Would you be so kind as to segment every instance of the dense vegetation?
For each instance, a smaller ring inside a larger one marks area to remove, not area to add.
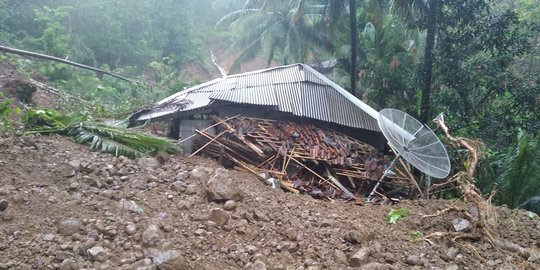
[[[212,64],[209,51],[219,52],[218,61],[228,58],[235,59],[225,66],[231,73],[240,71],[244,62],[256,61],[262,67],[298,62],[319,64],[327,60],[338,60],[331,78],[377,109],[392,107],[404,110],[427,122],[441,112],[445,113],[447,123],[456,135],[480,139],[484,155],[476,182],[487,194],[496,183],[500,190],[497,201],[515,207],[532,196],[540,194],[540,135],[536,132],[540,127],[540,0],[396,0],[390,1],[368,0],[345,1],[323,0],[178,0],[150,1],[105,0],[83,1],[51,0],[0,0],[0,44],[44,53],[128,75],[140,83],[129,83],[51,62],[29,62],[6,55],[1,57],[16,63],[30,75],[36,70],[45,75],[52,85],[90,102],[87,108],[101,114],[124,113],[174,92],[180,91],[194,82],[193,69],[203,74],[198,80],[208,79],[219,74]]]

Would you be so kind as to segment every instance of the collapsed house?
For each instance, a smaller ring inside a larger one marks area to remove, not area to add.
[[[193,87],[175,94],[158,102],[152,107],[138,111],[130,117],[131,126],[149,121],[164,120],[171,121],[169,136],[182,142],[185,153],[202,154],[219,159],[224,164],[236,165],[254,174],[266,183],[294,192],[308,193],[312,196],[331,199],[348,199],[365,195],[382,174],[389,162],[382,153],[387,143],[377,124],[377,111],[361,101],[308,65],[294,64],[219,78]],[[405,195],[415,183],[407,167],[403,165],[397,167],[385,180],[386,191],[398,190]]]

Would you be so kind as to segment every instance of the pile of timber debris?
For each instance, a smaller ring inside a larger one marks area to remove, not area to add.
[[[338,132],[311,124],[301,124],[288,121],[282,121],[236,116],[225,119],[221,119],[215,116],[209,116],[217,123],[204,130],[197,130],[198,137],[194,141],[194,151],[192,155],[199,153],[221,160],[223,164],[234,164],[254,174],[265,183],[296,193],[306,193],[317,198],[352,200],[368,194],[377,181],[382,175],[389,162],[383,155],[370,145]],[[385,178],[385,185],[389,190],[394,189],[409,191],[411,187],[411,178],[405,177],[404,171],[408,173],[407,168],[397,166],[392,173]],[[216,126],[218,131],[214,134],[207,130]]]

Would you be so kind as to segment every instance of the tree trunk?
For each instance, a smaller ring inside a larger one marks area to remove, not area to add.
[[[437,8],[438,0],[430,0],[429,4],[427,32],[425,46],[424,57],[423,78],[422,99],[421,103],[420,120],[424,124],[428,122],[430,106],[431,86],[432,77],[432,73],[433,51],[435,40],[435,34],[437,27]]]
[[[351,43],[351,47],[350,70],[350,87],[351,87],[350,91],[352,95],[355,95],[356,89],[356,84],[357,74],[356,69],[357,47],[357,29],[356,24],[357,26],[356,15],[356,0],[349,0],[350,18]]]
[[[123,80],[128,82],[132,82],[132,80],[120,75],[93,67],[85,65],[71,61],[48,55],[33,52],[29,51],[21,50],[9,47],[1,46],[0,44],[0,51],[4,51],[10,53],[39,58],[58,62],[74,66],[85,69],[91,70],[100,74],[104,74]]]

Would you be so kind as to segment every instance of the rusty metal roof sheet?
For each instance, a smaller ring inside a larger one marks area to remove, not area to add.
[[[223,101],[233,103],[272,106],[278,111],[290,113],[297,116],[310,118],[356,128],[360,128],[375,131],[379,131],[376,118],[378,114],[375,110],[352,95],[342,88],[304,63],[285,66],[239,74],[213,80],[178,93],[158,102],[150,109],[138,115],[137,122],[157,118],[162,118],[180,112],[186,112],[207,107],[211,107],[214,101]]]

